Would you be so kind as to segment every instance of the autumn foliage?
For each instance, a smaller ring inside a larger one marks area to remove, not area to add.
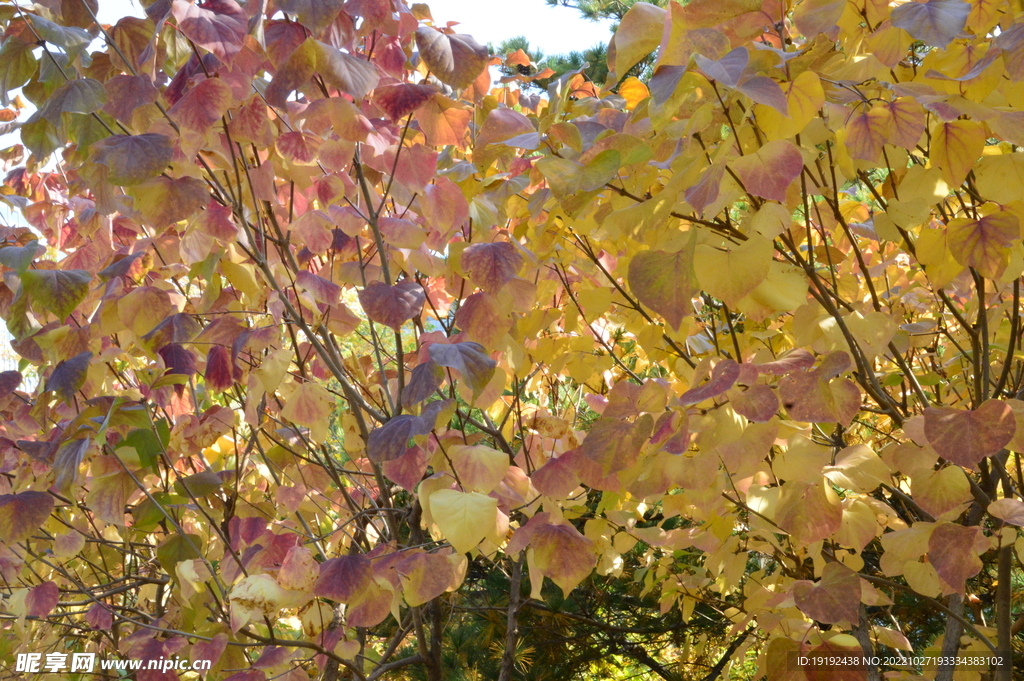
[[[852,670],[794,665],[798,653],[978,656],[1020,648],[1024,510],[1024,376],[1020,285],[1024,262],[1024,10],[1007,0],[880,2],[869,0],[698,0],[631,6],[610,43],[606,84],[568,72],[539,97],[524,87],[534,76],[490,77],[503,58],[402,0],[156,0],[143,18],[98,25],[92,0],[1,5],[0,86],[5,124],[22,142],[1,152],[7,173],[0,197],[18,221],[0,230],[0,309],[22,368],[0,374],[0,660],[26,652],[93,652],[106,657],[213,659],[209,680],[459,678],[445,657],[448,626],[486,611],[496,678],[551,678],[522,651],[527,615],[563,628],[587,623],[622,636],[605,654],[661,679],[767,678],[773,680],[955,678],[1008,681],[1024,667],[873,665]],[[679,646],[661,649],[616,619],[617,599],[678,624]],[[498,605],[480,606],[482,574],[504,578]],[[713,642],[689,632],[697,611],[721,628]],[[653,52],[655,68],[648,82],[624,75]],[[559,620],[558,610],[586,600],[591,609]],[[174,672],[138,671],[138,681],[177,678]],[[607,678],[581,667],[576,678]]]

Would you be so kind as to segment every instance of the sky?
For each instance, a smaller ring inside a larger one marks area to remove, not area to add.
[[[592,22],[582,18],[576,10],[563,7],[549,7],[544,0],[426,0],[434,19],[439,25],[449,21],[460,21],[458,31],[472,36],[481,44],[491,43],[495,45],[510,37],[525,36],[533,47],[538,47],[547,54],[581,51],[600,43],[607,43],[610,37],[610,22]],[[141,4],[132,0],[99,0],[99,17],[102,23],[113,23],[124,15],[144,16]]]

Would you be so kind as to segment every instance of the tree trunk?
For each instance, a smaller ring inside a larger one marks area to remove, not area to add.
[[[947,658],[955,658],[959,650],[960,639],[963,628],[961,623],[952,617],[948,617],[945,629],[943,647],[940,656]],[[952,681],[956,667],[955,663],[953,664],[939,666],[935,681]],[[959,616],[963,615],[963,600],[959,594],[951,594],[947,604],[948,608]]]
[[[515,660],[515,651],[518,640],[518,616],[521,605],[521,589],[523,566],[525,554],[521,552],[513,567],[510,584],[505,645],[498,681],[511,681]]]
[[[853,634],[860,644],[865,656],[870,658],[874,656],[874,649],[870,635],[870,625],[867,616],[866,607],[861,603],[860,610],[860,617],[859,621],[852,631]],[[867,673],[867,681],[881,681],[882,679],[880,671],[877,665],[868,664],[866,667]]]
[[[997,574],[998,582],[995,596],[996,604],[997,649],[999,653],[1006,657],[1003,664],[994,669],[993,681],[1011,681],[1012,667],[1011,642],[1012,635],[1011,602],[1011,585],[1012,545],[1005,545],[999,551],[998,557]]]

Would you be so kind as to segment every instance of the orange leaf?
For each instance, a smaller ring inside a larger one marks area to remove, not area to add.
[[[416,111],[415,117],[427,139],[427,143],[432,146],[444,146],[453,145],[463,150],[466,145],[466,136],[469,122],[472,117],[472,112],[451,99],[440,94],[436,94]]]

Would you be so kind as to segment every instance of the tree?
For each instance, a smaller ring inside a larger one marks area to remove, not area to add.
[[[517,81],[520,87],[526,89],[535,88],[545,92],[553,81],[569,72],[582,73],[587,80],[599,84],[605,82],[608,73],[606,45],[600,43],[584,51],[574,51],[562,54],[546,55],[538,48],[533,48],[523,35],[503,41],[497,48],[489,48],[491,52],[504,58],[499,68],[507,81]]]
[[[606,19],[613,19],[617,22],[621,20],[632,6],[640,0],[546,0],[548,5],[554,7],[565,7],[576,9],[584,18],[594,21]],[[668,4],[668,0],[656,0],[648,4],[663,8]]]
[[[78,653],[186,664],[210,660],[209,679],[589,678],[778,679],[1015,678],[1024,617],[1013,587],[1022,580],[1024,405],[1020,279],[1024,272],[1020,28],[1010,4],[933,0],[896,6],[803,0],[791,6],[715,0],[628,7],[608,49],[611,93],[569,71],[537,98],[512,85],[491,88],[488,49],[431,21],[425,7],[381,0],[241,6],[230,0],[155,2],[146,17],[98,26],[89,2],[13,6],[2,15],[3,116],[20,129],[22,144],[6,150],[4,200],[28,225],[2,228],[0,306],[21,365],[0,375],[2,661],[30,672],[29,652],[56,666]],[[813,659],[867,655],[869,663],[845,670]],[[650,83],[624,75],[657,50]],[[140,669],[138,681],[170,678],[170,670]]]

